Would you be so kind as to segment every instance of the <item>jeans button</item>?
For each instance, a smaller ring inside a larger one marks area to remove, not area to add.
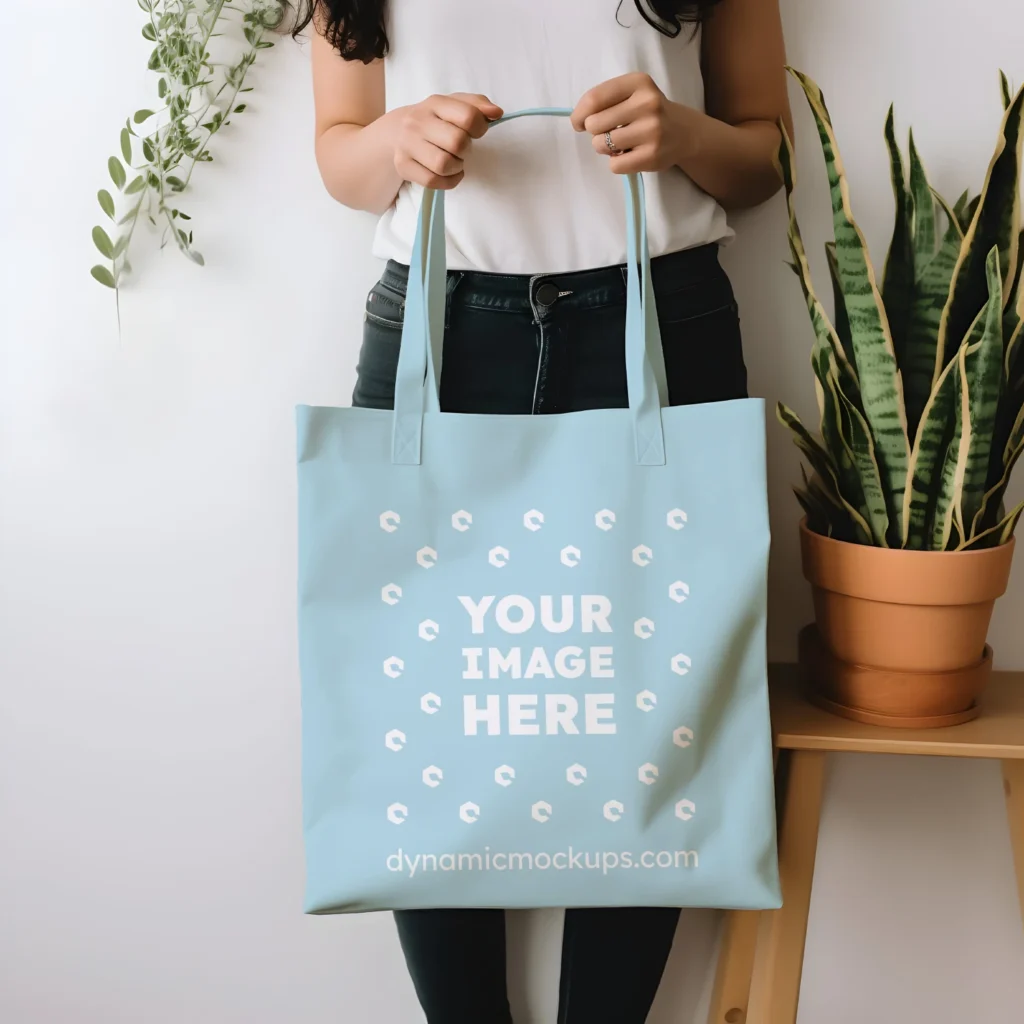
[[[557,299],[559,294],[558,289],[553,283],[545,282],[538,287],[535,296],[537,303],[544,306],[550,306],[554,304]]]

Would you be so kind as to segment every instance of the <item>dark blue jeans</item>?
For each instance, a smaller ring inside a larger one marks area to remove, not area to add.
[[[440,404],[447,411],[501,414],[547,414],[627,405],[624,351],[625,293],[624,266],[575,273],[528,276],[449,272]],[[576,909],[567,910],[563,940],[558,1024],[644,1024],[672,946],[679,910],[663,908]],[[716,245],[658,257],[652,264],[671,404],[678,405],[746,397],[746,380],[737,310],[729,279],[719,264]],[[506,989],[504,913],[499,910],[435,909],[395,913],[403,953],[429,1024],[512,1024]],[[381,408],[392,407],[408,268],[391,262],[369,295],[353,405]]]

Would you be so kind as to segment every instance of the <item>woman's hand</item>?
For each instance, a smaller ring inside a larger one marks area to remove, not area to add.
[[[501,116],[502,110],[485,96],[459,93],[432,96],[416,104],[395,111],[394,167],[403,180],[416,183],[432,189],[452,189],[464,178],[463,162],[472,140],[483,136],[490,121]]]
[[[571,122],[576,130],[591,133],[594,151],[609,158],[610,170],[619,174],[664,170],[682,162],[696,111],[668,100],[650,76],[643,73],[631,73],[607,81],[591,89],[582,97],[571,115]]]

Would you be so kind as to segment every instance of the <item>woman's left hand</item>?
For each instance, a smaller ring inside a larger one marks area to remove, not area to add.
[[[649,171],[661,171],[679,164],[688,138],[692,135],[692,118],[696,111],[668,100],[650,76],[644,73],[631,73],[606,81],[591,89],[580,99],[570,118],[575,130],[591,133],[594,151],[608,157],[612,172],[622,174]]]

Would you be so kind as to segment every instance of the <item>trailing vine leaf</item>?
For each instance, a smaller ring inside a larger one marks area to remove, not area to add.
[[[90,272],[99,283],[117,289],[130,268],[128,256],[140,220],[162,228],[161,247],[170,241],[195,264],[203,265],[203,256],[194,248],[192,231],[181,231],[177,222],[190,219],[177,208],[177,196],[188,189],[197,165],[212,162],[211,141],[230,121],[229,114],[244,112],[246,104],[237,102],[241,94],[252,90],[246,79],[259,53],[275,45],[267,36],[282,24],[286,5],[282,0],[136,0],[145,17],[141,35],[153,45],[146,65],[157,74],[156,93],[164,106],[141,106],[129,116],[120,132],[120,155],[108,158],[108,175],[122,198],[101,191],[99,205],[120,231],[114,239],[98,228],[93,234],[95,245],[110,262],[109,268],[95,266]],[[214,57],[209,42],[219,36],[218,53],[232,45],[236,51],[225,58]]]
[[[139,204],[128,211],[118,219],[117,223],[119,227],[132,223],[138,217],[141,206],[141,200]],[[127,238],[129,236],[123,236]]]
[[[115,207],[113,198],[107,190],[100,190],[97,195],[100,206],[110,219],[114,219],[115,215]]]
[[[113,275],[109,269],[101,265],[96,265],[91,268],[90,273],[98,282],[112,289],[116,288],[116,284]]]
[[[108,162],[108,167],[111,179],[119,190],[124,187],[126,180],[126,173],[124,167],[118,158],[112,156]]]
[[[109,259],[113,259],[113,250],[114,246],[110,238],[104,229],[98,226],[93,229],[92,237],[95,245],[102,255]]]

